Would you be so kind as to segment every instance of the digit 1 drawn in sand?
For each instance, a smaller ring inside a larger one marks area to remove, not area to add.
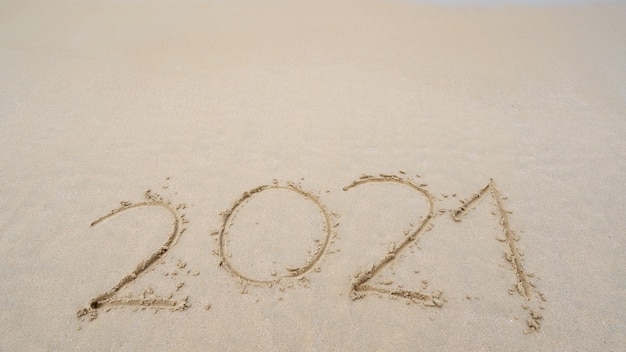
[[[431,221],[434,217],[434,200],[431,194],[425,189],[419,185],[415,184],[412,180],[393,175],[380,174],[380,177],[365,175],[342,189],[346,191],[357,186],[370,183],[395,183],[408,186],[410,188],[422,194],[428,200],[429,206],[428,212],[418,225],[407,233],[400,244],[392,246],[384,256],[366,270],[356,275],[351,284],[350,288],[352,300],[362,298],[368,291],[406,298],[415,301],[420,301],[427,306],[441,306],[444,302],[440,299],[441,293],[438,291],[430,295],[421,292],[408,290],[399,288],[395,289],[370,285],[368,281],[381,271],[382,268],[390,263],[412,243],[418,240],[420,235],[429,230],[432,226]]]
[[[302,275],[314,269],[326,251],[334,235],[333,226],[329,212],[317,197],[310,193],[302,189],[297,185],[291,182],[287,182],[286,185],[280,185],[276,180],[273,184],[260,186],[244,193],[239,199],[235,201],[231,209],[223,212],[223,222],[220,230],[218,239],[220,262],[221,266],[244,283],[260,285],[267,285],[271,286],[278,283],[284,278],[294,278]],[[287,275],[277,275],[277,273],[271,273],[277,278],[269,279],[261,279],[252,277],[235,268],[230,258],[231,254],[226,252],[226,244],[230,229],[237,214],[243,206],[261,193],[270,190],[280,190],[292,192],[312,202],[319,210],[323,216],[325,237],[319,243],[314,253],[305,262],[301,267],[286,267]]]
[[[118,306],[139,307],[168,308],[174,310],[185,310],[189,305],[186,299],[182,300],[174,300],[167,298],[137,299],[116,299],[115,296],[117,292],[125,286],[130,283],[152,266],[160,259],[164,257],[170,248],[175,245],[178,239],[185,229],[182,224],[187,222],[184,217],[184,214],[179,214],[178,210],[185,207],[182,204],[175,207],[168,201],[163,200],[160,196],[149,190],[145,192],[146,201],[133,204],[129,202],[122,202],[120,207],[94,221],[89,225],[92,227],[98,225],[104,221],[121,213],[133,209],[137,209],[141,207],[161,207],[169,211],[173,218],[172,230],[165,242],[145,260],[141,261],[131,273],[122,278],[120,282],[108,291],[101,294],[90,300],[88,307],[80,309],[77,313],[78,319],[88,315],[90,321],[96,318],[98,310],[102,308]]]
[[[452,210],[451,214],[454,221],[460,222],[465,215],[469,212],[471,206],[480,200],[489,191],[496,204],[500,219],[499,223],[502,227],[505,238],[498,238],[499,241],[508,243],[509,251],[505,253],[505,259],[511,264],[516,276],[517,282],[515,286],[515,290],[529,301],[532,299],[532,288],[534,285],[529,281],[528,276],[525,272],[522,265],[521,254],[516,245],[519,238],[511,228],[508,217],[508,212],[504,207],[501,194],[497,188],[494,180],[490,178],[490,182],[468,200],[460,207]],[[530,317],[527,322],[529,333],[539,329],[542,316],[536,311],[530,310]],[[538,293],[541,300],[545,300],[543,294]],[[523,306],[527,309],[527,305]]]

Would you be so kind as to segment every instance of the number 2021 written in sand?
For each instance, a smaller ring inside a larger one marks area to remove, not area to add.
[[[320,271],[320,261],[327,251],[335,232],[337,213],[330,213],[318,197],[291,182],[284,184],[275,181],[268,185],[264,185],[243,193],[230,209],[222,212],[223,220],[221,229],[211,234],[217,236],[218,248],[214,251],[220,258],[219,265],[233,275],[241,284],[252,285],[273,287],[285,280],[297,280],[299,284],[309,285],[309,280],[306,273]],[[234,264],[229,246],[229,232],[242,207],[259,195],[270,190],[287,192],[311,202],[323,217],[323,238],[315,238],[316,248],[301,265],[287,268],[282,275],[272,270],[266,278],[243,272]],[[434,198],[423,184],[419,184],[400,171],[400,176],[387,174],[363,175],[342,190],[347,191],[360,186],[376,183],[401,185],[411,192],[415,192],[425,198],[428,206],[419,223],[406,231],[399,242],[390,242],[387,249],[376,262],[354,276],[349,286],[351,300],[359,299],[370,293],[399,297],[429,307],[441,307],[447,302],[441,291],[427,292],[404,289],[402,284],[393,289],[390,282],[372,283],[372,279],[377,276],[398,257],[402,256],[410,245],[416,243],[423,234],[431,229],[436,215]],[[165,209],[173,218],[172,229],[165,242],[146,259],[142,260],[133,271],[122,278],[113,288],[91,299],[88,306],[79,310],[77,314],[79,318],[96,319],[99,310],[120,307],[167,309],[178,311],[186,310],[190,305],[187,298],[175,299],[171,293],[168,297],[155,296],[151,290],[138,296],[118,297],[119,291],[147,272],[165,257],[186,229],[185,225],[188,221],[182,211],[187,207],[183,204],[175,205],[148,190],[142,203],[121,202],[121,206],[91,223],[92,227],[121,213],[147,207],[157,207]],[[503,199],[494,181],[490,182],[468,200],[462,200],[462,206],[451,210],[452,219],[458,223],[480,199],[491,196],[495,203],[503,234],[498,240],[506,244],[505,259],[512,267],[516,281],[509,293],[517,292],[524,300],[523,308],[528,310],[527,331],[531,332],[539,329],[542,317],[535,308],[531,310],[530,303],[541,308],[540,302],[545,301],[543,294],[537,291],[522,267],[521,254],[515,243],[519,238],[511,228],[508,217],[508,211],[504,208]],[[444,213],[446,209],[439,209],[436,213]],[[187,265],[179,263],[179,267]]]

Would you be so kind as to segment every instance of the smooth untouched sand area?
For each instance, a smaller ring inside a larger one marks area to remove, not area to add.
[[[11,0],[0,5],[0,278],[0,351],[74,350],[283,351],[410,351],[421,350],[618,351],[626,349],[626,225],[626,143],[626,8],[625,4],[546,6],[443,7],[405,2],[335,1],[32,2]]]

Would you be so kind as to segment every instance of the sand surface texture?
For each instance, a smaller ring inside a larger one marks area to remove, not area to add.
[[[432,350],[624,350],[626,346],[626,227],[624,222],[626,185],[626,4],[449,8],[411,2],[343,1],[267,2],[158,1],[60,2],[7,1],[0,5],[0,269],[0,351],[73,350],[283,351]]]

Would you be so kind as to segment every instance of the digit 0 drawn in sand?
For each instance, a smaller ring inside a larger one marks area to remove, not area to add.
[[[227,210],[222,213],[223,217],[223,222],[218,235],[218,254],[220,257],[220,266],[227,270],[244,284],[266,285],[271,286],[279,283],[282,279],[299,277],[313,270],[318,271],[317,265],[326,251],[334,235],[334,226],[330,214],[326,208],[317,197],[301,188],[297,185],[291,182],[287,182],[286,185],[280,185],[278,181],[274,181],[271,185],[263,185],[243,193],[241,197],[235,201],[231,209]],[[271,273],[272,278],[256,278],[236,268],[231,259],[232,253],[228,253],[227,246],[229,232],[236,216],[243,206],[262,193],[272,190],[291,192],[307,200],[312,202],[322,215],[324,224],[323,229],[325,234],[323,239],[319,241],[316,250],[305,261],[303,265],[296,267],[286,267],[286,275],[279,275],[275,272]]]
[[[451,214],[454,221],[460,222],[463,218],[469,212],[471,207],[481,199],[489,192],[495,202],[500,218],[499,222],[504,233],[504,238],[497,238],[499,241],[508,243],[508,250],[505,254],[505,258],[511,265],[516,276],[517,281],[514,288],[508,291],[512,294],[516,291],[529,302],[533,301],[532,295],[534,284],[529,281],[529,276],[524,271],[521,257],[522,255],[517,247],[516,242],[519,238],[512,229],[508,217],[509,212],[504,207],[503,198],[493,179],[490,179],[490,182],[468,200],[461,202],[465,203],[460,207],[452,210]],[[523,308],[529,310],[529,317],[527,321],[528,328],[527,332],[532,332],[537,331],[540,327],[540,321],[543,317],[535,310],[529,308],[528,304],[524,304]],[[538,296],[541,301],[545,301],[544,295],[536,290]],[[541,305],[537,305],[542,309]]]
[[[179,214],[179,210],[185,208],[184,204],[174,206],[168,201],[163,200],[159,195],[149,190],[145,192],[146,201],[138,203],[122,202],[120,207],[92,222],[89,226],[93,227],[123,212],[133,209],[137,209],[143,207],[160,207],[166,209],[173,216],[172,230],[164,243],[145,260],[141,261],[132,272],[121,279],[119,283],[109,290],[91,299],[88,306],[79,310],[77,313],[78,318],[88,317],[89,321],[96,319],[99,309],[110,307],[149,307],[158,309],[167,308],[173,310],[186,310],[189,306],[186,298],[182,300],[174,300],[170,298],[164,298],[156,297],[147,299],[143,298],[139,299],[127,298],[116,298],[116,294],[125,286],[137,279],[137,277],[153,266],[158,261],[163,258],[166,254],[176,243],[181,234],[185,231],[183,224],[189,222],[185,219],[184,214]]]
[[[367,282],[380,272],[384,267],[388,265],[403,252],[412,243],[417,241],[422,234],[432,228],[431,222],[434,217],[434,198],[425,188],[415,183],[410,179],[405,179],[395,175],[380,174],[380,176],[363,175],[362,177],[342,189],[346,191],[358,186],[371,183],[394,183],[404,185],[422,194],[427,200],[429,205],[428,212],[417,226],[405,233],[403,240],[397,245],[392,245],[384,256],[374,264],[371,264],[368,269],[356,275],[350,285],[351,299],[354,300],[362,298],[368,292],[372,292],[386,294],[393,296],[405,298],[414,301],[421,302],[426,306],[442,306],[444,302],[441,298],[441,291],[436,291],[429,295],[418,291],[413,291],[400,288],[392,289],[387,287],[375,286]]]

